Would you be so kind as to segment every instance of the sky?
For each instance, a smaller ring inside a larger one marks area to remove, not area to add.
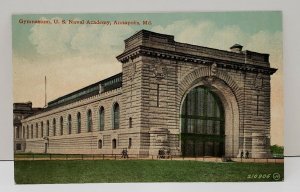
[[[186,43],[226,50],[235,43],[243,45],[243,49],[270,54],[271,67],[279,69],[271,78],[271,144],[283,145],[283,138],[284,115],[283,100],[282,25],[282,16],[280,11],[261,11],[259,12],[237,12],[165,13],[128,13],[84,14],[38,14],[16,15],[12,16],[13,50],[13,90],[14,102],[23,102],[32,101],[34,107],[43,107],[45,102],[44,89],[44,79],[47,75],[47,102],[122,71],[121,65],[115,57],[124,51],[124,40],[139,30],[144,29],[174,35],[176,41]],[[139,21],[141,25],[109,25],[63,24],[22,24],[19,20],[48,20],[52,21],[74,20],[129,21]],[[142,25],[144,20],[151,21],[151,25]]]

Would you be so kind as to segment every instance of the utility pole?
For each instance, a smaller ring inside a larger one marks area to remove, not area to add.
[[[48,106],[47,105],[47,80],[45,75],[45,106],[44,107]]]

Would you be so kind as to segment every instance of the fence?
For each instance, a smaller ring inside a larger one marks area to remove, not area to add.
[[[15,160],[111,160],[124,159],[121,154],[15,154]],[[143,158],[138,155],[129,155],[131,156],[125,159],[140,159]]]
[[[283,163],[285,159],[281,158],[260,159],[250,158],[252,159],[231,158],[209,157],[204,156],[202,157],[189,157],[169,155],[156,155],[158,156],[152,155],[148,156],[136,154],[130,154],[126,157],[125,155],[125,157],[121,154],[32,154],[28,153],[30,154],[15,154],[15,157],[14,157],[16,161],[21,160],[159,160],[191,160],[196,161],[219,162],[226,162],[230,161],[237,162],[243,162],[266,163]]]

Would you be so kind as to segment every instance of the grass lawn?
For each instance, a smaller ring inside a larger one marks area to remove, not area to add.
[[[282,180],[284,171],[284,164],[243,163],[238,163],[234,162],[228,163],[201,162],[197,161],[187,161],[147,160],[100,160],[90,161],[86,160],[82,161],[70,160],[68,161],[15,161],[15,183],[20,184],[60,183],[85,183],[116,182],[184,182],[231,181],[274,181],[273,174],[279,173],[281,176],[279,180]]]

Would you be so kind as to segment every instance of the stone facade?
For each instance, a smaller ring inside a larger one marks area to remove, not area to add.
[[[13,106],[13,118],[14,132],[13,130],[14,136],[14,152],[24,152],[26,147],[25,136],[25,131],[22,127],[22,125],[21,120],[27,118],[27,117],[36,113],[42,109],[40,108],[34,108],[33,109],[31,101],[26,103],[14,103]]]
[[[157,155],[159,150],[163,149],[174,155],[182,155],[182,122],[181,118],[182,105],[188,94],[196,87],[205,87],[218,97],[224,110],[224,142],[224,151],[222,155],[229,157],[238,157],[243,152],[248,151],[253,158],[261,158],[270,157],[269,147],[270,143],[270,77],[277,69],[270,68],[269,55],[242,50],[242,46],[238,45],[231,46],[231,51],[220,50],[182,43],[174,41],[174,36],[149,32],[151,31],[142,30],[125,40],[125,51],[116,58],[122,63],[122,74],[117,76],[123,80],[121,86],[114,86],[118,81],[113,78],[109,81],[105,80],[98,82],[89,88],[97,91],[85,97],[81,96],[74,100],[67,98],[73,98],[73,93],[58,99],[42,112],[22,120],[22,126],[30,132],[26,134],[26,152],[49,153],[82,153],[105,154],[120,154],[123,148],[127,148],[129,154],[150,155]],[[120,108],[119,128],[114,128],[114,113],[116,102]],[[55,126],[56,132],[60,127],[60,118],[63,118],[63,134],[54,134],[53,119],[57,122]],[[100,130],[100,107],[104,107],[104,130]],[[92,119],[92,130],[88,132],[87,111],[91,109]],[[81,116],[81,133],[76,130],[76,116],[80,112]],[[71,134],[67,134],[69,121],[66,119],[71,115],[72,130]],[[45,136],[47,121],[49,121],[49,135]],[[43,136],[41,129],[41,122],[43,122]],[[109,91],[104,87],[110,85]]]

